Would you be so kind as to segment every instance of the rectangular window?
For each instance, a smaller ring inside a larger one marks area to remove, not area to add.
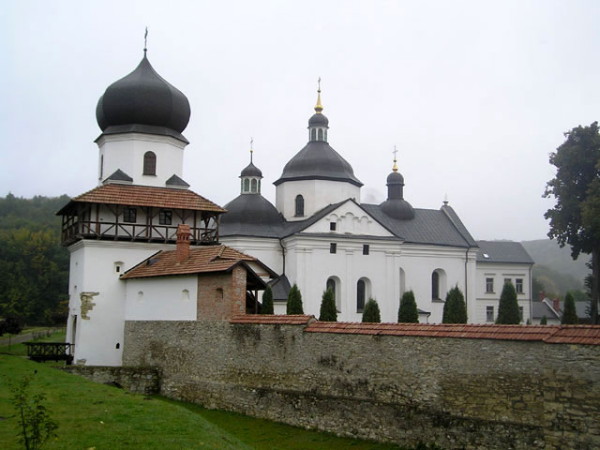
[[[486,293],[493,293],[494,291],[494,279],[492,278],[486,278]]]
[[[172,223],[172,211],[170,210],[160,210],[159,213],[159,224],[164,225],[171,225]]]
[[[515,281],[515,285],[516,291],[518,294],[522,294],[523,292],[523,279],[519,278],[518,277]]]
[[[506,284],[511,283],[511,279],[509,278],[505,278],[504,280],[504,284]]]
[[[370,249],[370,248],[368,244],[364,244],[366,245],[363,245],[363,255],[369,255]]]
[[[335,254],[337,251],[337,244],[335,243],[330,243],[330,252],[331,254]]]
[[[494,307],[492,306],[486,306],[486,322],[491,323],[495,322],[494,321]]]
[[[520,306],[519,309],[520,317],[520,321],[523,322],[523,315],[524,311],[522,306]]]
[[[134,223],[136,222],[137,215],[137,211],[136,208],[132,207],[126,207],[123,212],[123,222]]]
[[[336,231],[337,223],[335,222],[330,222],[330,231]]]

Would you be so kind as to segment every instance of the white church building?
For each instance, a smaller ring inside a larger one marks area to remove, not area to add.
[[[157,74],[144,54],[143,59],[133,72],[109,86],[98,102],[96,117],[102,133],[96,140],[99,149],[97,187],[73,199],[57,213],[63,217],[62,240],[71,253],[67,341],[75,344],[75,362],[90,365],[120,365],[125,320],[223,320],[236,314],[260,311],[260,293],[270,283],[275,296],[275,314],[285,314],[285,301],[291,285],[297,284],[302,294],[305,313],[318,316],[322,294],[327,287],[334,290],[339,321],[360,321],[363,307],[369,298],[377,299],[383,322],[396,322],[401,295],[408,290],[414,291],[421,322],[440,323],[446,292],[457,285],[464,294],[470,323],[494,323],[503,282],[510,280],[516,287],[524,323],[531,316],[531,259],[518,242],[476,242],[447,201],[438,210],[414,208],[404,197],[404,179],[395,163],[387,178],[388,198],[380,204],[361,203],[361,184],[350,163],[330,146],[328,120],[323,113],[319,89],[315,111],[308,121],[308,142],[285,166],[276,184],[275,205],[261,195],[262,172],[252,162],[241,171],[241,194],[222,208],[190,190],[182,177],[186,139],[182,134],[190,119],[190,105],[185,95]],[[232,298],[231,307],[223,308],[221,299]]]

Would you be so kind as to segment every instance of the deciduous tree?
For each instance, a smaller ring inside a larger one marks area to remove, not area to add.
[[[566,141],[550,155],[550,163],[557,168],[556,177],[548,182],[544,193],[545,197],[553,196],[556,200],[556,205],[545,213],[545,217],[550,220],[550,229],[548,236],[557,240],[561,246],[570,245],[572,257],[577,258],[580,253],[592,255],[592,282],[591,311],[592,323],[598,323],[598,311],[600,268],[600,136],[598,122],[586,127],[579,126],[566,133]]]

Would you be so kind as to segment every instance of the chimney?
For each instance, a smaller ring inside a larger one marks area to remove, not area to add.
[[[551,301],[553,302],[553,308],[556,312],[560,312],[560,305],[559,298],[555,298]]]
[[[545,297],[545,294],[543,290],[539,292],[539,301],[543,301]]]
[[[191,234],[190,230],[190,226],[186,224],[179,224],[176,235],[177,236],[176,249],[176,257],[177,263],[181,263],[189,258],[190,248],[190,238]]]

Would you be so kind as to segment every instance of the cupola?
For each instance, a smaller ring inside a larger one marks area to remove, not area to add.
[[[251,140],[250,157],[250,161],[249,165],[244,168],[241,173],[239,178],[241,179],[241,194],[261,194],[261,179],[263,178],[261,170],[253,164],[253,140]]]
[[[317,102],[314,108],[315,114],[310,118],[308,123],[309,137],[309,141],[316,141],[327,142],[328,120],[326,116],[322,114],[323,108],[321,101],[321,91],[320,84],[321,80],[319,77],[318,83],[317,98]]]
[[[387,200],[383,202],[380,206],[383,212],[390,217],[400,220],[409,220],[414,219],[415,215],[413,207],[403,197],[404,178],[398,171],[396,156],[397,150],[394,150],[394,163],[392,171],[387,178],[388,195]]]

